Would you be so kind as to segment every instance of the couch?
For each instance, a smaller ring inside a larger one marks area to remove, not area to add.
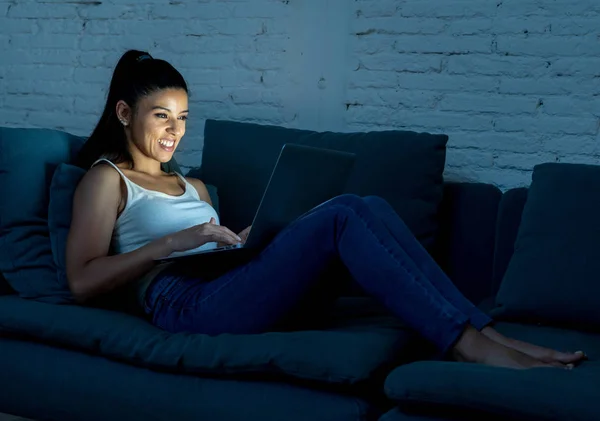
[[[51,221],[68,213],[68,205],[53,215],[52,208],[69,201],[52,192],[60,168],[72,159],[83,139],[65,133],[45,130],[0,128],[0,254],[0,269],[6,278],[0,282],[0,411],[39,420],[324,420],[433,420],[500,419],[581,420],[598,419],[599,412],[593,397],[598,395],[596,355],[600,350],[600,337],[594,333],[512,320],[509,314],[497,327],[507,334],[561,348],[584,348],[591,360],[571,372],[544,369],[525,372],[436,360],[432,347],[351,284],[324,313],[308,314],[307,325],[255,335],[205,335],[169,334],[149,324],[147,320],[108,299],[89,306],[73,305],[64,289],[64,270],[60,255],[60,227]],[[324,145],[332,148],[349,149],[358,154],[356,176],[349,184],[350,193],[382,195],[391,201],[418,238],[467,297],[491,312],[513,252],[528,189],[517,189],[503,193],[495,186],[479,183],[444,182],[442,175],[447,137],[404,132],[360,134],[321,133],[250,124],[207,120],[203,162],[189,173],[207,182],[224,224],[241,230],[256,206],[280,145],[289,142]],[[23,193],[36,191],[36,203]],[[231,206],[241,200],[249,206],[243,208]],[[164,169],[178,170],[175,160]],[[29,145],[25,155],[18,143]]]

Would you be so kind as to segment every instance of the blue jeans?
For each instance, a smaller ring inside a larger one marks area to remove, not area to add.
[[[166,269],[154,279],[146,292],[145,309],[153,324],[168,331],[201,333],[213,335],[224,333],[258,333],[270,330],[281,320],[312,290],[333,278],[322,276],[334,262],[341,262],[366,293],[376,298],[407,325],[445,352],[454,344],[468,323],[480,330],[492,321],[464,297],[421,245],[389,204],[381,198],[373,196],[363,198],[353,195],[343,195],[330,200],[308,212],[279,233],[269,245],[254,259],[210,281],[197,277],[178,274],[176,270]]]

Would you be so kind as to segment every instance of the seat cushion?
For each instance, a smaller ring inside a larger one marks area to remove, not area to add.
[[[600,335],[549,327],[498,322],[497,329],[505,335],[561,350],[584,350],[591,359],[572,370],[553,368],[540,368],[525,370],[517,370],[465,363],[432,361],[412,363],[395,369],[386,379],[385,390],[387,396],[414,411],[417,407],[427,414],[429,407],[443,406],[454,410],[463,409],[518,420],[558,420],[587,421],[600,418],[600,406],[597,398],[600,394]]]
[[[202,166],[198,176],[207,183],[215,185],[219,190],[222,223],[237,232],[250,225],[283,144],[293,143],[351,152],[357,155],[354,170],[349,180],[346,192],[361,195],[378,195],[387,200],[401,216],[417,237],[427,247],[432,246],[438,228],[437,213],[443,192],[443,181],[447,136],[403,131],[387,131],[363,133],[325,133],[272,126],[227,121],[207,120],[205,126]]]
[[[17,334],[139,365],[188,373],[219,375],[236,375],[262,373],[339,384],[353,384],[370,379],[384,368],[398,363],[405,358],[404,351],[414,339],[413,335],[386,314],[359,314],[354,324],[348,308],[344,308],[345,316],[339,322],[319,330],[265,333],[258,335],[236,335],[226,334],[215,336],[182,333],[172,334],[158,328],[141,318],[114,311],[76,306],[59,306],[22,299],[15,296],[1,296],[0,301],[0,331]],[[368,299],[356,298],[358,304]]]
[[[57,164],[72,160],[82,144],[84,139],[60,131],[40,129],[18,129],[0,127],[0,195],[3,199],[0,204],[0,270],[9,284],[21,297],[55,303],[71,303],[71,296],[58,282],[52,254],[47,218],[50,182]]]
[[[600,296],[600,217],[600,166],[576,164],[551,164],[538,165],[534,168],[533,177],[523,212],[514,251],[496,297],[497,308],[492,312],[495,317],[507,320],[576,326],[600,327],[600,308],[597,301]]]
[[[358,397],[286,383],[259,380],[251,381],[228,380],[185,375],[166,371],[145,369],[77,350],[55,347],[44,343],[23,341],[2,337],[0,341],[0,410],[35,420],[85,421],[159,421],[163,420],[194,421],[200,420],[229,421],[259,420],[264,421],[372,421],[373,406]]]

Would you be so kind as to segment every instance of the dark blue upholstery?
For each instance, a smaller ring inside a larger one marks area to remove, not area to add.
[[[440,229],[436,243],[435,255],[436,259],[458,288],[473,302],[477,304],[492,295],[492,273],[494,253],[495,229],[499,203],[502,197],[501,191],[496,187],[488,184],[478,183],[446,183],[444,189],[444,196],[439,215],[440,221]]]
[[[514,247],[518,232],[524,207],[527,199],[528,188],[516,188],[506,191],[503,195],[499,205],[495,239],[493,275],[493,288],[492,295],[496,294],[506,271],[511,258],[514,252]]]
[[[264,381],[239,381],[208,378],[148,370],[90,354],[33,342],[22,341],[3,337],[0,343],[0,411],[39,420],[68,421],[162,421],[166,420],[189,421],[205,420],[214,421],[245,421],[249,420],[272,421],[356,421],[374,419],[369,416],[370,409],[365,401],[356,397],[284,383]]]

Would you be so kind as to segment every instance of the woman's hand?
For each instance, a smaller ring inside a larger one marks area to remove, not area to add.
[[[209,222],[197,225],[192,227],[175,233],[169,236],[167,241],[172,252],[177,252],[190,250],[201,246],[207,243],[214,242],[224,245],[234,245],[243,242],[241,238],[226,227],[217,224],[213,217]]]
[[[247,239],[250,232],[252,226],[249,226],[239,233],[238,235],[241,239],[241,243],[245,243]]]

